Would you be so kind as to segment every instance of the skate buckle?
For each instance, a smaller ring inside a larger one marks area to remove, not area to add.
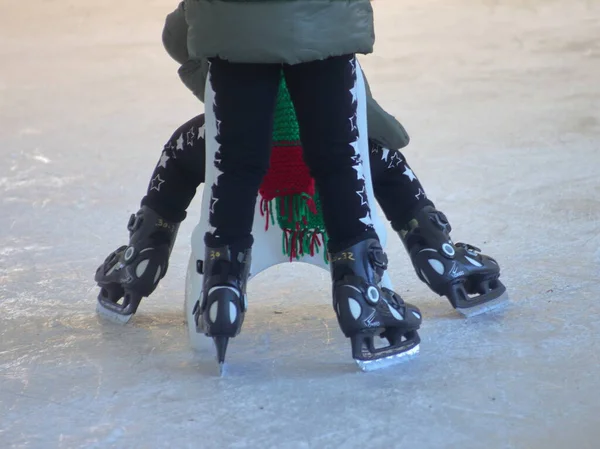
[[[132,233],[136,231],[141,226],[143,219],[141,215],[132,214],[127,225],[127,229]]]
[[[473,255],[478,255],[476,254],[481,253],[481,249],[470,244],[464,243],[460,242],[462,243],[456,243],[455,246],[464,249],[468,252]]]
[[[449,234],[452,230],[450,223],[446,216],[443,212],[439,211],[432,212],[430,216],[432,223],[444,232]]]
[[[372,248],[370,252],[370,258],[373,265],[376,268],[386,271],[388,267],[388,259],[387,254],[382,250],[384,249],[380,248]]]
[[[450,243],[446,242],[441,245],[441,249],[444,255],[448,257],[448,258],[452,258],[455,256],[456,252],[454,248]]]

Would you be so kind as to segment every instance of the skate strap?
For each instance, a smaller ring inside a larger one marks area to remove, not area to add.
[[[387,255],[380,246],[374,246],[369,249],[369,259],[375,271],[379,278],[381,278],[388,267],[388,259]]]
[[[473,252],[476,253],[481,253],[481,249],[470,244],[460,242],[454,244],[455,247],[464,249],[467,251]]]

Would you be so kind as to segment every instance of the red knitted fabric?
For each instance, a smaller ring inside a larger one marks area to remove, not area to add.
[[[315,188],[314,181],[311,177],[308,168],[304,162],[302,155],[302,147],[298,145],[288,146],[279,146],[282,142],[278,142],[279,145],[272,148],[272,152],[270,160],[270,167],[265,177],[259,190],[260,194],[265,201],[270,201],[278,197],[301,194],[305,193],[313,197],[315,193]]]

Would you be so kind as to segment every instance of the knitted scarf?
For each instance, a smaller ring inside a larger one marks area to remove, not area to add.
[[[260,207],[261,214],[266,218],[265,231],[276,223],[282,231],[282,250],[292,261],[308,254],[312,256],[318,254],[322,245],[326,249],[327,239],[318,193],[315,184],[303,159],[297,117],[283,77],[282,76],[277,100],[274,121],[272,151],[270,159],[270,167],[259,190],[261,196]],[[327,263],[327,251],[323,250],[323,256]]]

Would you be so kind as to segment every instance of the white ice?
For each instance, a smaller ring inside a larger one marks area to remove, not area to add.
[[[421,351],[414,360],[385,371],[360,373],[350,358],[350,344],[339,331],[330,302],[327,274],[309,266],[285,266],[257,276],[250,288],[250,308],[242,334],[230,343],[228,377],[216,378],[212,348],[195,355],[188,348],[182,310],[190,232],[197,221],[199,200],[194,202],[180,233],[167,278],[126,327],[104,324],[96,319],[94,271],[108,253],[126,241],[126,221],[136,209],[163,144],[174,129],[203,109],[181,83],[159,40],[163,21],[176,2],[149,0],[86,2],[72,0],[0,2],[0,448],[269,448],[554,449],[599,447],[600,379],[598,375],[600,320],[600,2],[589,0],[468,1],[464,0],[376,0],[377,42],[375,55],[360,58],[377,99],[406,125],[413,139],[405,154],[431,197],[453,223],[455,240],[475,244],[498,259],[513,302],[503,311],[466,320],[418,281],[399,240],[390,234],[391,279],[405,299],[418,305],[424,314]]]

